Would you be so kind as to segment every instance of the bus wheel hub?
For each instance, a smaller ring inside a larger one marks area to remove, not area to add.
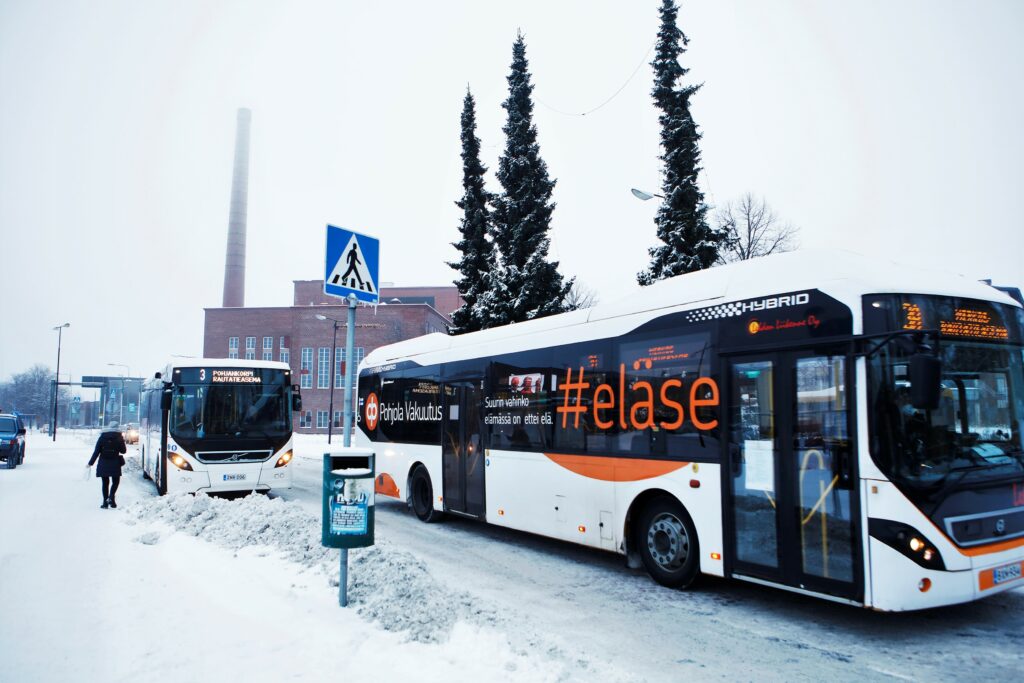
[[[647,547],[653,559],[663,568],[667,570],[679,569],[686,561],[689,550],[689,539],[682,522],[672,514],[662,513],[653,519],[647,533]]]

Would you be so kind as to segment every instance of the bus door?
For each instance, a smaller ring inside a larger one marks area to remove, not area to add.
[[[733,358],[729,364],[729,398],[728,421],[730,470],[726,509],[732,544],[732,573],[855,600],[862,599],[862,577],[854,464],[852,367],[844,348],[801,352],[768,353]]]
[[[443,384],[442,459],[444,509],[482,518],[485,514],[484,479],[484,450],[482,446],[482,393],[479,382],[461,381]]]

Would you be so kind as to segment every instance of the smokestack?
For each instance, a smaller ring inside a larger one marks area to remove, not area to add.
[[[251,110],[241,107],[237,113],[237,120],[235,150],[225,267],[223,298],[223,307],[244,307],[246,239],[247,203],[249,162],[249,145],[251,121]]]

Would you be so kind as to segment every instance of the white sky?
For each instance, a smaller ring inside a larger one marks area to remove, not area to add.
[[[450,284],[461,187],[459,116],[467,82],[476,96],[485,163],[493,170],[502,147],[507,74],[517,27],[526,33],[542,156],[556,180],[551,256],[607,301],[632,288],[655,239],[655,204],[632,198],[630,187],[658,190],[660,179],[657,113],[651,102],[650,47],[657,33],[657,2],[273,2],[0,0],[0,287],[4,322],[0,339],[0,380],[37,362],[54,366],[57,324],[70,320],[62,351],[62,374],[118,374],[117,362],[148,376],[172,354],[200,355],[204,307],[221,305],[236,108],[253,109],[246,304],[290,306],[293,280],[323,277],[324,224],[348,227],[381,238],[381,279],[400,285]],[[803,247],[837,246],[1024,286],[1024,237],[1017,202],[1024,179],[1024,97],[1021,93],[1023,4],[1012,2],[829,2],[684,1],[679,23],[692,41],[683,62],[704,86],[692,103],[703,136],[703,185],[710,203],[724,202],[748,190],[765,196],[784,218],[800,227]],[[639,73],[610,104],[584,117],[560,114],[591,110],[617,90],[643,60]]]

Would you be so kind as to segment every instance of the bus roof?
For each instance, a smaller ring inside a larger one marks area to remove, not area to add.
[[[856,252],[832,249],[807,249],[738,262],[665,279],[643,288],[634,285],[631,292],[619,299],[590,308],[457,336],[435,333],[378,348],[366,356],[362,366],[372,367],[436,353],[442,356],[461,357],[472,347],[480,347],[481,355],[534,348],[540,345],[535,335],[546,335],[543,344],[561,344],[584,338],[598,338],[622,334],[650,319],[666,314],[765,296],[816,289],[846,304],[852,310],[855,332],[860,330],[860,300],[866,294],[901,293],[964,297],[1020,307],[1011,297],[987,284],[945,271],[904,266],[887,260],[870,258]],[[560,335],[554,341],[550,335],[556,332]]]

